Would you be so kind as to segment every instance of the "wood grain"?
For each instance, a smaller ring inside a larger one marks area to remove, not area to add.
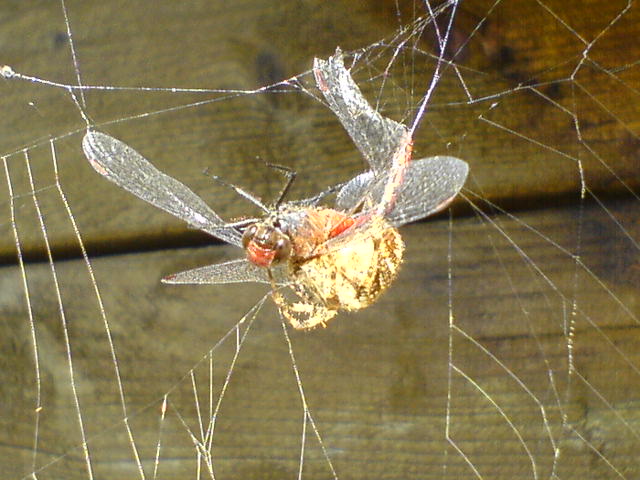
[[[452,232],[446,219],[403,228],[407,247],[406,262],[398,280],[376,305],[357,314],[339,316],[324,330],[290,333],[308,404],[340,478],[441,478],[443,464],[448,464],[446,478],[465,478],[470,472],[463,459],[448,447],[444,436],[447,393],[451,393],[450,434],[485,478],[531,477],[531,459],[492,401],[501,408],[526,442],[542,479],[550,475],[554,457],[546,426],[562,452],[555,466],[561,478],[615,478],[610,468],[594,456],[593,446],[631,478],[639,473],[636,454],[640,441],[634,433],[640,420],[637,367],[639,350],[638,259],[632,244],[598,208],[586,208],[580,249],[584,269],[560,248],[574,244],[577,210],[569,207],[525,213],[518,217],[536,232],[524,230],[504,216],[493,217],[530,260],[478,218],[455,218]],[[206,406],[209,386],[207,353],[213,348],[213,392],[216,402],[235,350],[236,335],[216,344],[266,292],[265,286],[169,286],[158,283],[162,275],[239,255],[238,248],[214,247],[96,258],[92,260],[116,348],[132,429],[145,466],[151,470],[157,444],[162,398],[168,393],[169,409],[162,426],[162,478],[183,478],[195,470],[195,450],[177,414],[197,433],[196,409],[189,372],[193,369],[203,410]],[[214,453],[216,472],[223,478],[279,478],[296,474],[302,423],[302,407],[281,327],[270,299],[254,321],[239,356],[215,428]],[[103,325],[83,261],[56,263],[72,347],[76,381],[96,475],[104,479],[136,476],[114,377],[114,368]],[[58,461],[40,473],[84,479],[78,429],[71,398],[63,337],[48,264],[32,264],[27,269],[41,364],[43,407],[39,438],[39,462]],[[0,431],[0,455],[16,477],[29,473],[33,432],[34,372],[31,344],[17,268],[3,268],[2,332],[4,360],[0,397],[8,400]],[[313,434],[307,430],[306,478],[326,478],[330,473]],[[638,236],[638,203],[626,202],[611,206],[632,234]],[[567,315],[576,300],[572,358],[576,370],[568,376]],[[449,330],[448,271],[452,274],[454,329]],[[448,385],[449,337],[452,342],[453,381]],[[453,263],[447,263],[448,235],[452,235]],[[553,234],[556,245],[540,239],[539,234]],[[562,401],[549,393],[555,387]]]
[[[635,4],[614,23],[626,2],[583,1],[501,2],[488,15],[492,2],[468,0],[459,9],[451,40],[464,84],[452,69],[446,69],[415,138],[417,157],[448,153],[469,161],[472,171],[465,196],[482,205],[472,191],[516,214],[476,217],[465,199],[457,203],[451,228],[445,216],[402,229],[409,249],[398,281],[375,306],[353,315],[342,315],[324,330],[290,333],[308,404],[339,478],[474,478],[469,466],[445,439],[447,397],[450,393],[450,437],[485,479],[533,478],[531,457],[539,478],[593,479],[638,477],[640,275],[638,260],[639,204],[628,192],[638,189],[639,42],[639,10]],[[106,182],[88,166],[79,146],[85,125],[66,92],[20,81],[1,81],[0,153],[6,158],[13,192],[12,206],[5,180],[0,181],[0,394],[0,471],[9,479],[32,474],[36,396],[33,345],[11,221],[13,214],[27,265],[28,296],[33,312],[41,373],[42,399],[37,450],[38,478],[87,479],[68,369],[64,333],[69,333],[76,383],[96,478],[137,478],[103,319],[62,200],[67,199],[90,255],[116,350],[130,425],[149,479],[161,429],[162,445],[159,478],[194,478],[196,451],[180,416],[195,433],[199,431],[190,373],[194,373],[203,409],[211,382],[216,402],[235,350],[235,336],[216,344],[266,292],[264,286],[179,287],[159,284],[161,276],[240,255],[239,250],[217,244]],[[412,19],[414,2],[161,2],[157,3],[67,1],[84,85],[221,88],[227,93],[193,94],[93,91],[86,93],[87,111],[98,127],[132,145],[160,168],[196,190],[222,217],[252,214],[251,207],[201,173],[205,169],[270,200],[283,180],[264,166],[263,160],[292,166],[300,173],[291,197],[311,195],[362,170],[363,162],[330,111],[316,99],[310,69],[313,56],[328,57],[338,44],[347,52],[383,41],[354,64],[353,77],[386,115],[409,122],[432,77],[435,61],[416,51],[435,52],[433,33],[425,33],[383,74],[397,43],[398,24]],[[260,479],[297,477],[303,414],[298,390],[276,310],[267,298],[242,347],[216,423],[214,446],[216,478]],[[23,73],[67,83],[75,81],[59,2],[13,2],[0,31],[1,61]],[[332,478],[309,424],[303,478]],[[32,169],[37,199],[53,254],[67,325],[64,329],[26,165]],[[253,90],[296,75],[306,92],[291,85],[277,91],[234,95],[227,90]],[[53,137],[64,198],[60,197],[49,138]],[[590,196],[580,201],[580,174],[603,208]],[[214,381],[208,380],[208,353],[213,349]],[[166,393],[170,401],[164,422],[159,411]],[[560,451],[555,462],[551,437]]]
[[[330,111],[319,102],[309,70],[314,56],[327,57],[338,45],[349,51],[392,36],[398,25],[393,1],[383,8],[373,2],[287,3],[258,2],[225,4],[168,2],[148,17],[145,6],[139,9],[126,2],[70,2],[68,6],[84,83],[90,85],[185,87],[251,90],[295,75],[313,97],[292,86],[258,94],[188,94],[87,91],[87,111],[98,127],[130,144],[162,169],[192,187],[221,215],[230,218],[252,212],[234,193],[215,184],[202,173],[205,168],[269,201],[279,190],[283,178],[263,165],[263,160],[292,166],[300,173],[291,198],[313,194],[364,169],[362,160]],[[599,193],[620,194],[638,186],[638,150],[639,70],[631,66],[639,57],[638,43],[626,40],[638,36],[638,10],[633,8],[606,29],[623,7],[613,2],[552,2],[544,5],[502,2],[474,32],[489,7],[479,2],[466,2],[459,13],[450,45],[461,49],[458,58],[461,78],[447,67],[414,140],[416,157],[451,153],[471,163],[469,187],[504,205],[533,207],[553,198],[578,201],[581,168],[588,188]],[[153,210],[97,176],[83,158],[79,142],[85,125],[66,92],[18,81],[3,82],[0,152],[8,156],[14,191],[25,214],[30,215],[29,190],[21,147],[28,146],[37,189],[49,189],[55,182],[48,139],[63,137],[55,142],[62,184],[91,251],[118,250],[200,241],[178,221]],[[0,33],[5,61],[20,72],[67,83],[75,82],[58,4],[34,7],[22,3],[13,13],[7,29]],[[395,50],[391,47],[374,49],[356,64],[352,74],[370,100],[394,118],[408,122],[431,81],[435,61],[411,51],[398,57],[385,78],[382,74]],[[47,214],[51,240],[61,253],[76,255],[64,214],[55,203]],[[23,249],[34,256],[42,255],[37,224],[30,219],[22,227]],[[0,256],[7,261],[16,257],[7,224],[0,225]],[[416,46],[433,52],[434,40],[425,32]],[[582,61],[585,43],[598,38]],[[411,12],[401,5],[400,19],[408,19]],[[183,107],[194,102],[209,102],[192,108]]]

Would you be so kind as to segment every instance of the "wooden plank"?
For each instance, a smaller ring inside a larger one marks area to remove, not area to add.
[[[535,462],[538,478],[549,478],[553,469],[559,478],[618,478],[608,462],[627,478],[638,477],[640,352],[638,249],[601,208],[586,205],[584,211],[571,207],[532,211],[519,216],[520,223],[500,215],[492,218],[508,235],[508,240],[478,218],[443,220],[408,226],[402,230],[407,244],[406,262],[399,278],[379,303],[357,314],[339,316],[326,329],[290,333],[307,401],[339,478],[473,478],[465,460],[448,444],[445,434],[447,395],[451,395],[450,436],[485,479],[533,478],[531,456]],[[158,283],[162,275],[240,255],[238,248],[211,247],[96,258],[92,260],[116,350],[129,419],[139,453],[150,477],[161,430],[162,446],[158,473],[163,478],[191,478],[196,468],[196,451],[178,413],[197,437],[199,431],[191,377],[193,369],[205,423],[208,419],[208,352],[213,350],[215,404],[236,349],[236,335],[217,343],[267,290],[264,286],[169,286]],[[303,415],[298,389],[277,315],[270,300],[257,317],[240,352],[216,422],[213,449],[216,478],[290,478],[297,474]],[[84,263],[76,260],[55,263],[64,305],[79,397],[96,478],[132,478],[137,476],[114,376],[114,366],[97,303]],[[49,265],[28,264],[27,273],[41,365],[42,407],[38,437],[38,478],[87,478],[70,387],[63,335]],[[13,479],[31,473],[34,429],[35,384],[32,345],[18,268],[5,266],[0,277],[0,334],[3,362],[0,389],[4,412],[0,419],[0,462]],[[308,424],[303,478],[331,478],[331,473]],[[638,238],[638,202],[619,202],[606,205],[633,238]],[[169,401],[166,417],[161,423],[161,404],[166,394]],[[451,292],[455,330],[449,330]],[[447,262],[449,234],[452,238],[452,263]],[[572,257],[578,248],[585,270]],[[575,330],[569,341],[570,319]],[[557,459],[550,436],[559,450]],[[569,375],[570,360],[576,369]]]
[[[589,189],[613,193],[638,186],[637,164],[639,97],[637,93],[639,44],[627,40],[638,36],[638,9],[631,9],[611,24],[624,5],[605,1],[569,2],[554,0],[540,4],[536,2],[502,2],[492,11],[486,2],[469,1],[460,9],[451,43],[458,49],[473,34],[458,58],[464,85],[452,69],[446,69],[416,137],[416,156],[451,153],[470,161],[472,176],[468,185],[490,199],[512,205],[535,204],[554,195],[578,199],[580,177],[579,158]],[[84,83],[103,85],[252,89],[296,75],[313,94],[313,82],[309,71],[313,56],[329,56],[338,44],[348,50],[370,45],[386,37],[390,46],[375,48],[356,64],[352,73],[370,99],[387,114],[407,122],[430,82],[435,63],[425,52],[435,51],[432,35],[426,33],[399,56],[386,77],[382,75],[394,52],[398,23],[412,20],[411,5],[401,4],[398,17],[395,2],[305,2],[233,2],[229,4],[161,2],[154,9],[152,22],[146,4],[110,1],[97,7],[89,2],[69,1],[68,6]],[[269,200],[278,191],[282,179],[255,158],[292,166],[301,173],[292,196],[310,195],[363,169],[361,159],[331,113],[320,102],[291,86],[282,91],[248,95],[123,92],[87,91],[87,111],[102,129],[131,144],[163,169],[198,191],[224,217],[251,213],[237,197],[200,173],[205,168]],[[55,181],[47,138],[77,133],[55,142],[60,165],[60,179],[91,250],[125,248],[187,235],[184,225],[142,204],[95,175],[80,153],[80,139],[84,124],[66,92],[12,80],[3,83],[0,152],[8,157],[18,207],[26,212],[32,207],[21,148],[28,147],[37,187],[46,199]],[[75,80],[59,4],[37,5],[27,2],[14,7],[0,33],[4,61],[23,73],[72,84]],[[65,229],[65,213],[56,205],[47,213],[59,252],[74,242]],[[42,252],[37,222],[22,225],[23,248],[35,255]],[[0,225],[0,255],[5,260],[14,258],[7,222]],[[582,64],[584,43],[596,39]],[[210,99],[205,106],[172,109]],[[0,198],[8,197],[4,181],[0,183]],[[473,99],[490,98],[470,104],[465,87]],[[517,90],[524,84],[538,87]]]

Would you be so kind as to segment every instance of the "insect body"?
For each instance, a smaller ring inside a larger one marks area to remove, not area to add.
[[[330,208],[314,207],[297,207],[287,205],[270,218],[253,224],[245,230],[243,241],[249,261],[261,267],[269,267],[272,262],[287,262],[286,270],[293,289],[298,298],[295,302],[287,302],[279,293],[274,296],[283,315],[297,328],[308,328],[325,323],[336,315],[339,310],[358,310],[371,304],[394,279],[401,263],[404,245],[398,231],[392,227],[381,217],[375,217],[362,229],[354,228],[360,219]],[[333,239],[341,239],[342,245],[338,248],[332,248],[329,242]]]
[[[227,242],[245,248],[246,258],[197,268],[166,277],[164,283],[199,284],[236,283],[250,281],[272,284],[274,298],[282,315],[297,329],[308,329],[324,324],[342,310],[353,311],[366,307],[376,300],[395,278],[402,261],[404,244],[396,227],[423,218],[445,207],[461,189],[467,176],[468,166],[464,161],[448,156],[439,156],[411,161],[412,141],[406,126],[382,116],[369,105],[344,66],[341,51],[326,60],[315,59],[314,74],[320,91],[369,164],[370,169],[342,185],[332,187],[318,196],[294,202],[281,203],[282,197],[269,207],[237,187],[231,187],[262,208],[266,214],[263,218],[227,223],[186,186],[158,170],[140,154],[122,142],[105,134],[89,130],[83,140],[83,151],[94,169],[107,178],[142,199],[184,220],[191,225]],[[317,205],[321,199],[337,191],[335,204],[331,207]]]

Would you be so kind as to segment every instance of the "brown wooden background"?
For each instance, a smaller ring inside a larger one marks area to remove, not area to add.
[[[451,45],[459,46],[487,16],[458,59],[462,75],[474,99],[509,92],[471,105],[453,70],[446,70],[416,137],[417,156],[447,153],[466,159],[472,167],[468,188],[507,209],[547,238],[502,215],[495,218],[545,275],[543,279],[495,229],[482,224],[463,200],[456,204],[453,224],[453,309],[458,327],[486,348],[525,384],[544,406],[560,453],[555,472],[559,478],[637,478],[640,441],[638,301],[639,274],[637,240],[639,203],[628,191],[638,191],[640,106],[639,13],[636,3],[610,26],[626,2],[518,2],[503,2],[489,12],[490,2],[467,1],[458,14]],[[83,159],[79,145],[84,124],[65,92],[24,82],[1,81],[0,152],[7,155],[37,331],[42,375],[42,402],[37,463],[40,478],[87,478],[69,385],[64,342],[53,284],[21,149],[27,147],[59,279],[96,478],[133,478],[137,475],[125,431],[103,326],[74,234],[55,187],[48,138],[78,132],[55,141],[61,183],[90,254],[115,341],[132,428],[150,478],[157,443],[160,401],[169,391],[172,403],[164,425],[160,478],[194,478],[194,447],[174,413],[178,411],[196,428],[193,395],[185,375],[266,291],[258,286],[170,287],[159,284],[162,275],[239,255],[233,247],[216,245],[193,249],[210,241],[99,178]],[[446,216],[404,228],[408,259],[396,286],[374,307],[356,315],[343,315],[325,330],[291,334],[307,399],[340,478],[473,478],[472,471],[444,439],[447,391],[452,395],[451,435],[484,478],[532,478],[530,459],[497,410],[457,371],[448,388],[448,222]],[[252,89],[296,75],[312,95],[311,58],[330,55],[337,45],[348,51],[385,39],[392,47],[369,49],[369,59],[356,62],[354,77],[387,114],[407,121],[429,82],[434,64],[415,50],[433,51],[433,39],[428,33],[415,40],[414,53],[397,60],[382,91],[379,74],[389,61],[398,29],[420,5],[391,2],[67,2],[84,84]],[[246,214],[248,206],[201,174],[205,168],[268,199],[282,181],[256,158],[293,166],[300,174],[292,196],[311,194],[362,169],[362,161],[329,110],[313,98],[289,86],[282,91],[248,95],[87,92],[87,110],[99,128],[131,144],[166,172],[192,187],[224,217]],[[296,478],[303,411],[275,309],[269,304],[257,319],[240,356],[216,428],[214,455],[218,478]],[[35,389],[33,354],[5,187],[2,181],[0,226],[1,290],[0,469],[19,479],[32,471]],[[67,83],[75,82],[59,3],[2,2],[1,61],[23,73]],[[526,440],[541,478],[551,478],[554,455],[537,405],[508,373],[456,330],[453,363],[491,395]],[[315,438],[308,432],[304,478],[330,478]],[[575,373],[568,377],[566,325],[576,301]],[[215,386],[219,390],[234,348],[232,341],[215,351]],[[617,226],[591,196],[581,203],[579,159],[587,185],[622,224]],[[150,115],[144,114],[209,99],[211,104]],[[198,365],[195,372],[206,397],[206,365]],[[550,387],[549,372],[553,372],[559,394]],[[575,253],[588,270],[576,267]]]

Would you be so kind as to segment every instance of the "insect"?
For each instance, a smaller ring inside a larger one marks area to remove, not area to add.
[[[406,126],[381,115],[370,106],[344,66],[342,52],[338,49],[328,60],[314,59],[314,74],[319,90],[368,163],[369,170],[314,197],[287,203],[282,201],[295,175],[285,169],[288,181],[276,202],[269,206],[238,187],[228,185],[239,194],[259,206],[265,213],[264,217],[245,219],[238,222],[226,222],[185,185],[161,172],[140,154],[124,143],[106,134],[89,129],[83,140],[83,152],[96,171],[119,186],[145,201],[228,243],[244,248],[245,258],[205,266],[165,277],[162,282],[176,284],[212,284],[258,282],[271,284],[274,299],[282,315],[297,329],[308,329],[324,325],[340,311],[354,311],[367,307],[380,296],[395,278],[402,262],[404,244],[396,227],[423,218],[444,208],[462,188],[468,172],[468,163],[450,156],[438,156],[411,161],[412,139]],[[319,203],[332,193],[336,193],[335,204],[330,208]]]

